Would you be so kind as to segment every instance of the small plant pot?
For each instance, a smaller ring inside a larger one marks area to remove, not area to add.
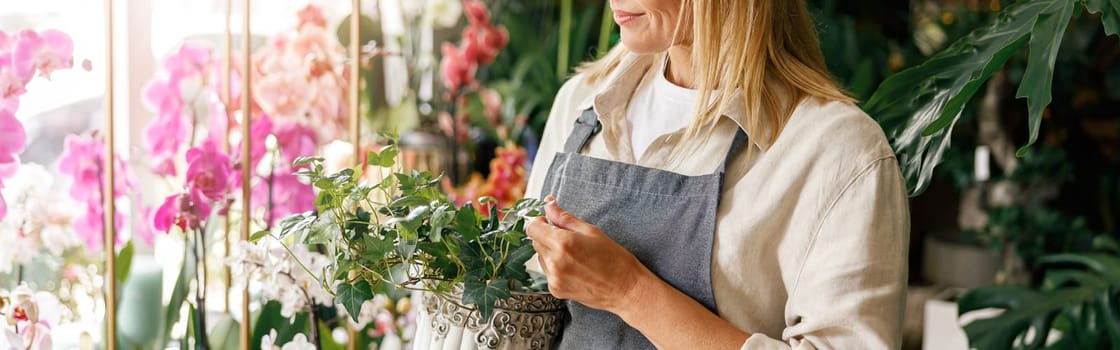
[[[513,292],[511,299],[498,301],[490,320],[483,322],[477,310],[461,308],[461,288],[456,287],[453,293],[441,297],[429,292],[422,292],[420,298],[422,304],[418,310],[417,321],[417,332],[413,339],[413,350],[436,349],[553,349],[558,342],[560,333],[566,317],[566,306],[564,302],[546,293],[533,293]]]

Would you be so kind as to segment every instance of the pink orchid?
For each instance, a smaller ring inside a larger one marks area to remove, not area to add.
[[[11,41],[10,36],[6,33],[4,31],[0,30],[0,53],[10,51]]]
[[[146,128],[144,132],[145,140],[150,148],[150,155],[153,161],[153,170],[157,175],[166,176],[174,176],[177,172],[174,161],[182,145],[187,141],[190,126],[185,118],[173,115],[156,117]]]
[[[441,76],[445,85],[452,91],[456,91],[462,87],[473,83],[475,74],[478,68],[477,61],[470,60],[466,57],[465,52],[448,43],[444,43],[442,50],[443,56],[441,62]]]
[[[60,173],[71,176],[73,182],[70,193],[73,198],[83,202],[92,203],[101,203],[101,179],[103,175],[104,141],[100,136],[81,136],[72,134],[67,136],[63,152],[60,157],[59,166]],[[115,189],[114,198],[119,198],[125,196],[127,192],[134,188],[135,179],[128,169],[124,160],[118,154],[115,158]]]
[[[261,108],[268,114],[278,118],[301,118],[308,109],[315,94],[315,85],[309,84],[307,77],[303,72],[288,70],[289,71],[278,72],[262,77],[257,83],[253,85],[254,93]]]
[[[209,108],[209,118],[207,130],[207,135],[202,144],[203,148],[219,149],[223,149],[228,141],[226,138],[231,126],[235,121],[231,119],[226,111],[226,106],[218,95],[212,93],[208,102]]]
[[[12,60],[21,70],[19,72],[25,83],[29,81],[34,71],[38,69],[40,76],[49,79],[54,70],[71,68],[73,64],[73,42],[67,34],[56,30],[47,30],[39,33],[29,30],[24,30],[18,34],[14,47]]]
[[[184,79],[189,77],[206,76],[213,63],[212,50],[207,46],[198,44],[186,43],[179,47],[179,50],[166,58],[163,63],[163,68],[169,75],[172,87],[177,92],[179,88],[178,84]]]
[[[101,203],[101,179],[103,172],[102,166],[103,145],[99,138],[75,135],[68,135],[65,141],[63,153],[59,162],[59,172],[71,176],[72,182],[70,193],[71,197],[83,203]]]
[[[253,122],[250,132],[251,152],[251,166],[255,169],[267,151],[267,147],[265,143],[266,138],[273,133],[274,125],[271,117],[267,115],[262,115]],[[242,147],[238,145],[237,152],[241,151]]]
[[[7,107],[14,103],[9,101],[18,101],[17,97],[26,92],[25,87],[25,83],[22,78],[17,73],[15,68],[5,64],[6,58],[0,54],[0,110],[6,110],[13,111],[16,109]]]
[[[71,226],[74,231],[83,241],[88,251],[95,252],[102,250],[105,232],[104,229],[104,217],[105,215],[103,203],[98,202],[96,203],[87,203],[85,212],[83,216],[73,222]],[[117,232],[123,229],[126,219],[122,212],[116,211],[114,221],[114,226]],[[115,239],[115,245],[118,246],[124,242],[119,235]]]
[[[0,98],[0,112],[4,111],[8,112],[13,113],[18,110],[19,106],[19,100],[14,96],[7,98]],[[0,81],[0,93],[2,93],[3,87],[3,83],[4,82]],[[4,80],[2,76],[3,72],[0,72],[0,80]]]
[[[312,185],[302,183],[297,176],[287,172],[278,172],[270,177],[262,178],[260,183],[254,186],[252,197],[252,204],[255,210],[265,210],[269,227],[273,226],[280,220],[289,215],[314,210],[315,193]],[[271,213],[266,212],[270,206]]]
[[[152,227],[157,230],[163,232],[169,232],[172,226],[176,226],[185,231],[189,227],[195,227],[196,225],[190,221],[190,217],[182,208],[189,206],[189,195],[181,193],[168,196],[161,205],[154,213],[152,217]],[[182,204],[187,203],[187,205]]]
[[[294,162],[296,158],[304,156],[310,156],[314,154],[318,144],[316,131],[309,127],[300,123],[286,123],[276,128],[275,135],[283,162],[282,168],[287,169]]]
[[[158,208],[154,207],[149,207],[145,206],[140,212],[142,220],[137,223],[136,232],[136,237],[140,239],[146,246],[153,246],[156,230],[154,223],[154,219]]]
[[[241,103],[242,79],[242,70],[239,64],[231,64],[230,76],[231,74],[230,94],[228,103],[239,108]],[[226,76],[223,69],[210,69],[208,78],[209,86],[208,88],[220,97],[224,94]]]
[[[20,121],[10,112],[0,110],[0,165],[14,163],[18,163],[18,155],[23,152],[26,145],[26,133]]]
[[[186,176],[186,183],[188,191],[192,192],[192,198],[197,198],[199,194],[206,199],[212,201],[220,201],[228,190],[232,171],[230,160],[228,156],[214,149],[206,148],[193,148],[186,153],[188,165]]]
[[[327,26],[327,22],[320,8],[312,4],[309,4],[302,9],[298,11],[298,15],[299,19],[298,28],[302,28],[307,25],[313,25],[324,28]]]

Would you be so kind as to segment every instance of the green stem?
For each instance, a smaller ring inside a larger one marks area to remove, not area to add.
[[[557,61],[557,77],[562,80],[568,72],[569,65],[572,22],[573,0],[561,0],[561,14],[559,32],[559,45]]]
[[[610,48],[610,39],[614,29],[613,11],[612,10],[609,1],[605,1],[601,24],[597,53],[597,58],[601,58],[605,56]]]
[[[310,275],[315,277],[316,281],[318,281],[321,287],[333,296],[334,294],[333,289],[326,285],[320,276],[320,274],[313,272],[299,259],[295,255],[293,251],[282,241],[279,239],[275,239],[288,253],[291,259],[297,263],[300,267]]]

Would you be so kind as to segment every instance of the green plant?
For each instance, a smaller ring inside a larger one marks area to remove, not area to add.
[[[1058,50],[1070,20],[1079,8],[1098,15],[1106,33],[1112,35],[1120,34],[1120,2],[1113,0],[1022,0],[1004,8],[992,22],[973,31],[919,65],[889,77],[865,105],[865,109],[880,121],[900,158],[900,163],[912,195],[920,194],[928,185],[933,170],[948,147],[953,128],[967,105],[984,84],[1007,63],[1009,59],[1025,45],[1029,47],[1028,59],[1016,96],[1028,99],[1029,139],[1017,154],[1022,155],[1037,138],[1044,110],[1051,102],[1051,88]]]
[[[1045,281],[1037,290],[1021,287],[994,287],[971,290],[958,299],[958,313],[962,315],[975,310],[990,308],[1004,309],[1003,313],[995,317],[977,320],[963,326],[973,349],[1108,349],[1120,346],[1120,307],[1117,303],[1120,298],[1120,247],[1115,240],[1101,236],[1094,243],[1094,252],[1082,254],[1060,254],[1042,258],[1041,262],[1047,267]]]
[[[325,172],[322,158],[300,158],[293,164],[303,169],[296,173],[305,178],[319,190],[315,203],[316,211],[291,216],[280,223],[278,239],[283,240],[290,236],[297,242],[316,247],[335,262],[324,271],[308,271],[318,277],[326,289],[335,291],[335,302],[344,306],[356,320],[361,303],[372,298],[378,285],[389,284],[404,289],[429,291],[446,299],[459,282],[463,287],[462,304],[452,300],[459,306],[477,308],[484,320],[489,319],[496,301],[510,297],[511,291],[536,292],[546,290],[525,270],[525,262],[535,254],[524,229],[526,220],[542,215],[545,202],[534,199],[522,199],[509,208],[499,209],[492,198],[480,198],[477,203],[458,207],[439,191],[441,178],[426,172],[384,173],[393,169],[398,150],[390,144],[379,152],[371,152],[366,159],[371,168],[381,172],[374,175],[378,183],[364,183],[362,166],[347,168],[332,174]],[[265,232],[254,235],[255,240],[265,236]]]

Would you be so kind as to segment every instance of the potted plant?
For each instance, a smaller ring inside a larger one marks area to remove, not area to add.
[[[542,215],[545,201],[524,198],[507,208],[499,208],[495,199],[486,197],[458,207],[440,191],[441,178],[426,172],[393,172],[398,149],[392,143],[378,152],[371,152],[365,161],[370,167],[356,166],[328,174],[321,158],[300,157],[294,163],[299,175],[315,186],[319,192],[314,203],[316,210],[291,216],[281,221],[276,238],[286,244],[296,243],[309,245],[333,261],[318,271],[309,271],[325,289],[333,292],[335,303],[344,307],[355,321],[363,303],[373,298],[379,286],[389,285],[422,293],[415,349],[469,339],[479,348],[549,348],[559,331],[565,304],[547,293],[542,278],[535,277],[526,270],[525,264],[535,253],[524,231],[525,221]],[[269,231],[253,234],[253,241],[268,236]]]

